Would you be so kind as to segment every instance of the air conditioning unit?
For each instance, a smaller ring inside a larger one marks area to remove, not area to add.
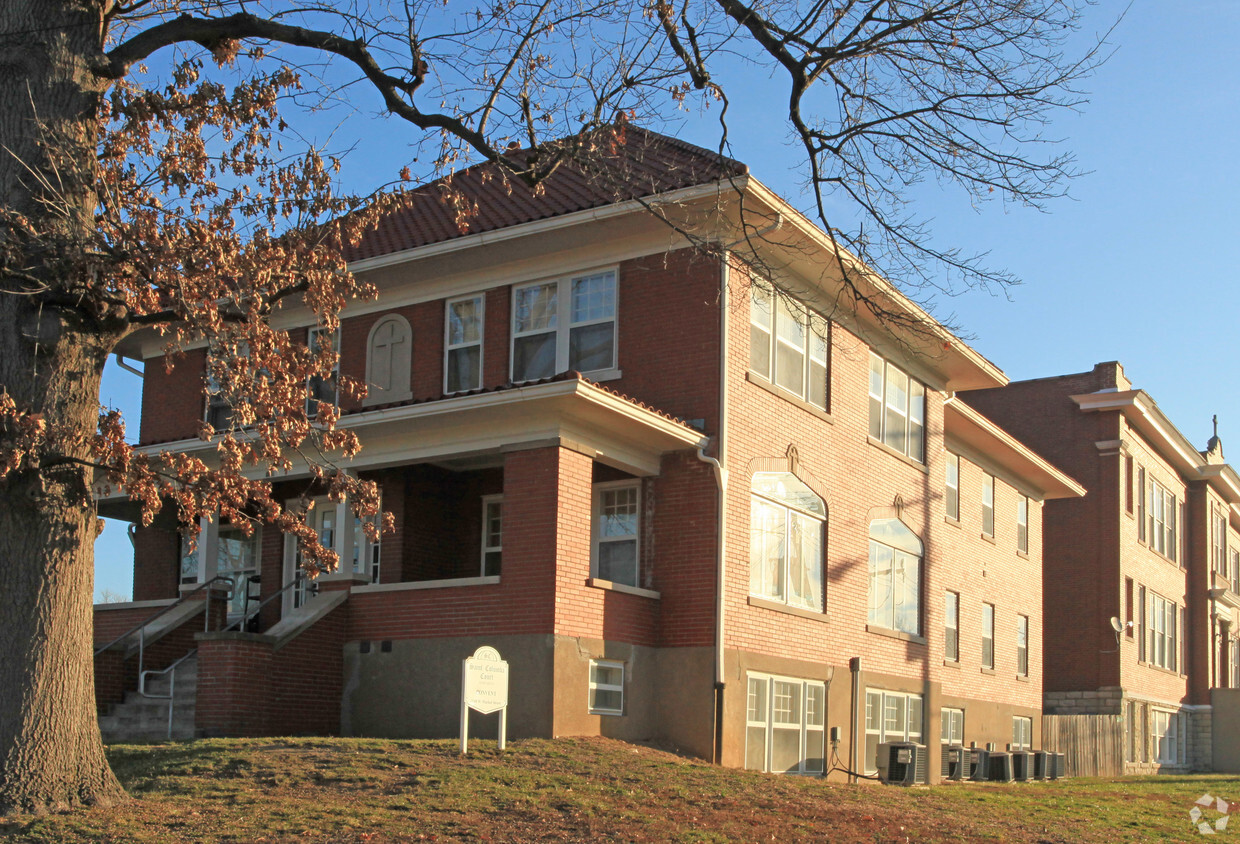
[[[1048,775],[1050,779],[1058,779],[1066,777],[1066,755],[1062,752],[1054,752],[1049,754],[1048,765]]]
[[[905,785],[928,783],[928,765],[927,750],[925,746],[910,742],[889,742],[878,745],[877,764],[879,777],[885,782]]]
[[[989,753],[987,777],[990,781],[1003,782],[1012,782],[1014,775],[1012,757],[1010,753],[997,751]]]
[[[971,770],[969,778],[974,781],[984,781],[988,779],[989,769],[989,750],[975,747],[969,749],[968,752],[970,759]]]
[[[972,772],[972,754],[971,750],[960,745],[942,745],[942,754],[941,778],[945,780],[969,780]]]
[[[1010,752],[1012,762],[1013,778],[1018,781],[1029,781],[1033,779],[1033,768],[1034,762],[1032,753],[1024,750],[1015,750]]]
[[[1044,780],[1049,778],[1049,768],[1053,754],[1044,750],[1033,752],[1033,778],[1040,780]]]

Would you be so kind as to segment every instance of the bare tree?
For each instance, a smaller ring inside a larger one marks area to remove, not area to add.
[[[317,537],[242,471],[247,462],[278,469],[297,453],[312,463],[323,486],[373,514],[376,490],[334,468],[359,446],[328,405],[304,406],[304,379],[333,371],[335,350],[298,347],[266,321],[288,297],[299,297],[330,328],[347,302],[375,292],[349,274],[342,252],[402,196],[348,196],[337,184],[338,161],[288,131],[278,107],[314,107],[322,98],[377,94],[383,110],[434,153],[424,175],[449,172],[468,160],[489,160],[506,177],[537,186],[566,164],[597,160],[615,116],[661,126],[688,108],[712,108],[719,117],[721,154],[727,150],[727,104],[746,94],[715,82],[738,60],[785,75],[787,123],[804,154],[821,221],[845,249],[909,286],[1002,283],[1008,278],[933,242],[905,208],[906,188],[925,177],[955,182],[973,196],[1036,204],[1060,194],[1071,160],[1044,147],[1038,130],[1051,111],[1078,102],[1072,85],[1094,65],[1095,53],[1067,59],[1060,50],[1080,11],[1075,0],[818,0],[814,2],[513,0],[472,8],[426,0],[371,4],[219,0],[8,0],[0,10],[0,389],[0,592],[6,597],[0,635],[9,645],[0,661],[0,812],[111,802],[124,796],[106,764],[97,730],[91,668],[92,480],[98,472],[139,501],[147,521],[171,498],[183,522],[210,511],[243,524],[262,522],[297,533],[314,549]],[[119,415],[101,411],[97,399],[104,361],[120,341],[139,329],[165,332],[168,354],[205,339],[218,351],[209,383],[234,398],[238,423],[254,427],[256,439],[223,436],[218,470],[186,457],[150,458],[126,446]],[[851,230],[826,217],[827,197],[850,198],[864,223]],[[332,554],[317,548],[308,563],[330,567]]]

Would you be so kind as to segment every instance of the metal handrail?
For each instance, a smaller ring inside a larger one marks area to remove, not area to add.
[[[139,676],[139,694],[144,697],[155,699],[167,699],[169,703],[167,738],[172,739],[175,698],[175,669],[184,662],[197,654],[195,648],[165,669],[142,671]],[[167,696],[148,694],[145,690],[147,676],[154,674],[169,674],[169,692]]]
[[[295,578],[281,588],[264,599],[253,608],[252,614],[247,606],[241,617],[222,628],[220,632],[226,632],[232,629],[238,625],[243,625],[251,619],[258,616],[262,609],[273,600],[278,597],[291,588],[299,585],[299,580]],[[312,586],[317,592],[317,583],[313,583]]]
[[[235,586],[233,578],[222,575],[217,575],[183,595],[173,603],[163,608],[139,623],[105,645],[96,649],[93,655],[97,656],[136,632],[144,628],[152,622],[169,612],[184,602],[190,597],[200,591],[210,586],[217,581],[227,581],[231,586]],[[208,619],[204,624],[204,629],[209,623],[209,611],[207,612]]]

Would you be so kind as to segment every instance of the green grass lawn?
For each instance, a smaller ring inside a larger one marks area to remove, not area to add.
[[[514,741],[502,756],[493,742],[472,742],[470,757],[459,758],[455,742],[348,739],[258,739],[113,746],[108,756],[133,799],[118,807],[47,816],[0,818],[0,832],[7,840],[40,842],[299,841],[582,841],[1047,842],[1188,841],[1201,839],[1188,814],[1203,793],[1240,801],[1240,778],[1216,775],[1071,780],[1037,783],[947,785],[909,789],[868,784],[853,786],[719,768],[649,748],[600,739]],[[1240,808],[1235,825],[1210,841],[1240,840]]]

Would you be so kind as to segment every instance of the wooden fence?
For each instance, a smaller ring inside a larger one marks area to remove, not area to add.
[[[1049,751],[1064,752],[1066,776],[1116,776],[1124,774],[1124,725],[1121,717],[1116,715],[1081,714],[1077,715],[1043,715],[1042,748]]]

